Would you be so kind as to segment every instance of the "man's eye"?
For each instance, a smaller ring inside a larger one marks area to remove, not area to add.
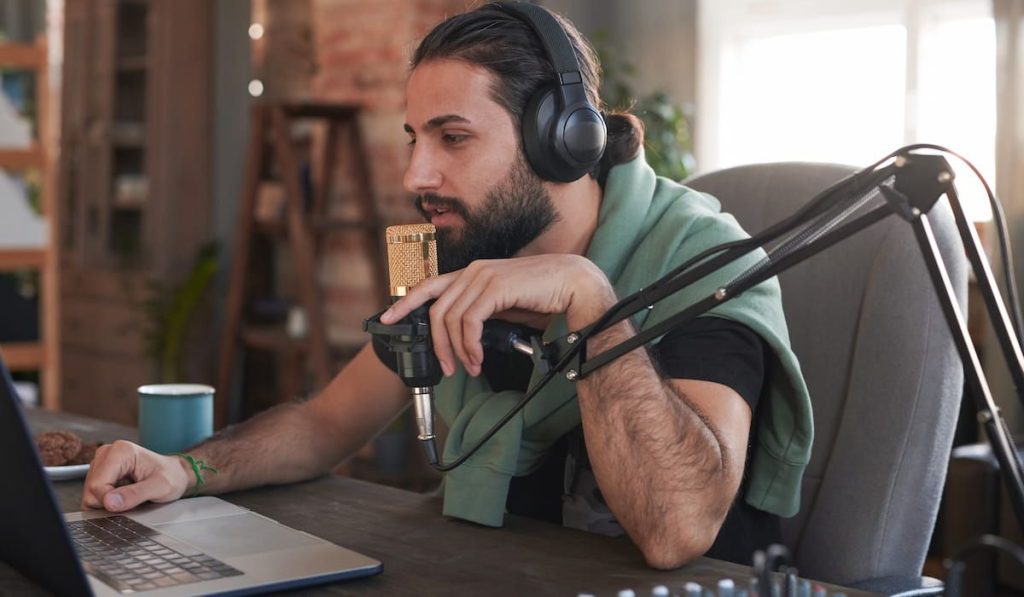
[[[467,135],[451,134],[445,134],[442,138],[445,143],[449,145],[456,145],[460,143],[466,139]]]

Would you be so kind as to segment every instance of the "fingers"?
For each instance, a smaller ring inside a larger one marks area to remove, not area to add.
[[[128,441],[118,441],[108,446],[103,446],[98,450],[86,479],[83,491],[82,507],[88,509],[104,509],[114,512],[120,512],[133,508],[146,501],[165,502],[180,498],[188,484],[172,482],[171,475],[179,465],[176,457],[168,457],[157,454]]]
[[[444,316],[446,327],[450,334],[453,349],[460,360],[467,364],[467,371],[473,375],[479,375],[484,357],[482,341],[484,322],[496,312],[496,299],[502,295],[499,282],[492,275],[482,273],[476,277],[468,290],[454,299]]]
[[[489,287],[492,275],[486,267],[471,264],[460,277],[432,306],[430,310],[432,337],[436,354],[440,360],[444,359],[442,366],[446,372],[454,370],[455,358],[462,362],[471,375],[479,375],[483,358],[482,347],[478,354],[466,349],[474,341],[472,328],[467,328],[463,316],[469,306],[482,300]],[[479,332],[474,340],[479,344],[480,337]]]
[[[85,509],[98,509],[103,508],[103,497],[116,487],[118,482],[125,478],[134,466],[135,455],[134,451],[135,445],[128,442],[119,440],[109,445],[100,446],[97,450],[84,484],[82,504]]]
[[[493,279],[480,295],[499,299],[499,303],[483,300],[478,300],[467,304],[461,318],[464,342],[464,349],[471,359],[479,365],[483,362],[484,354],[482,341],[484,322],[493,317],[495,313],[501,310],[500,298],[504,295],[499,291],[493,290],[489,287],[494,286]],[[477,375],[480,372],[478,367]]]
[[[388,325],[398,322],[419,306],[428,301],[439,296],[459,277],[460,272],[454,272],[440,276],[425,279],[409,291],[407,295],[401,298],[382,314],[380,318],[381,323]]]
[[[157,473],[136,483],[120,487],[107,493],[103,498],[103,507],[107,510],[113,512],[119,512],[131,509],[147,501],[162,502],[171,501],[181,496],[173,494],[173,486],[165,474]]]

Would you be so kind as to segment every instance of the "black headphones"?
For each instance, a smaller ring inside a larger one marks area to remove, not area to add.
[[[580,67],[568,36],[554,17],[543,8],[526,2],[498,2],[491,5],[523,21],[536,33],[554,67],[558,80],[556,84],[544,86],[533,95],[525,108],[522,119],[522,136],[524,149],[530,166],[543,179],[556,182],[572,182],[587,174],[599,163],[605,149],[607,132],[603,116],[589,101],[586,95]]]

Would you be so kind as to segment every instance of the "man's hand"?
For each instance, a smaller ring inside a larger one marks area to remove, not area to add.
[[[88,509],[105,509],[112,512],[126,511],[146,501],[169,502],[180,498],[189,488],[194,480],[194,475],[180,456],[164,456],[127,441],[117,441],[112,444],[101,446],[97,451],[85,481],[82,503],[82,507]]]
[[[430,310],[432,338],[435,352],[445,374],[450,375],[455,371],[455,358],[463,363],[469,375],[479,375],[483,358],[482,334],[484,322],[494,316],[523,323],[537,320],[536,314],[548,315],[564,313],[576,324],[593,322],[584,322],[572,314],[595,313],[599,316],[602,311],[593,307],[598,304],[605,307],[614,302],[614,291],[601,270],[585,257],[569,254],[551,254],[500,260],[477,260],[462,270],[423,280],[380,317],[382,323],[391,324],[401,320],[412,310],[431,299],[436,299]],[[524,318],[523,311],[534,316]]]

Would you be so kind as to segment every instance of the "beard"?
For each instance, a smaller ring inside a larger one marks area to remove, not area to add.
[[[487,192],[484,202],[479,208],[471,210],[458,198],[428,194],[417,197],[416,206],[425,219],[430,216],[423,203],[446,208],[460,216],[463,221],[462,229],[438,228],[436,232],[439,274],[465,269],[472,261],[483,259],[510,259],[559,219],[549,194],[538,176],[530,170],[521,155],[513,165],[506,177]]]

